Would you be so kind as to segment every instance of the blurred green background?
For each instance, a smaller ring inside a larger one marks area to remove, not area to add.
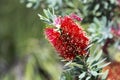
[[[86,30],[90,27],[93,32],[91,36],[99,38],[100,40],[102,39],[101,43],[96,44],[104,47],[103,48],[103,49],[108,50],[111,54],[106,56],[108,57],[110,56],[111,60],[116,60],[120,61],[120,56],[119,58],[120,53],[120,49],[116,49],[120,46],[120,40],[116,38],[116,36],[110,39],[115,39],[115,43],[110,42],[110,46],[107,46],[106,47],[107,42],[107,38],[108,40],[110,38],[109,33],[111,36],[111,32],[108,30],[112,27],[107,23],[111,23],[112,20],[115,25],[114,24],[113,27],[118,27],[115,22],[119,19],[120,13],[120,1],[118,0],[117,5],[115,0],[76,0],[25,0],[0,0],[0,80],[59,80],[62,70],[62,65],[60,62],[59,58],[54,49],[48,42],[45,38],[44,33],[43,31],[46,26],[39,18],[37,14],[43,14],[43,9],[47,9],[48,7],[53,6],[55,9],[55,13],[62,15],[64,15],[72,13],[76,13],[83,18],[82,24],[81,24],[85,29]],[[116,43],[118,43],[117,48],[113,46],[116,45]],[[96,46],[91,49],[91,51],[93,51]],[[111,57],[115,57],[112,55],[118,56],[112,59]],[[110,47],[110,51],[108,48]],[[88,33],[90,32],[89,30]]]
[[[26,8],[24,4],[20,4],[20,1],[18,0],[0,0],[0,80],[58,80],[58,79],[60,76],[61,71],[61,67],[57,56],[50,45],[44,37],[43,31],[43,27],[45,27],[45,25],[41,23],[37,14],[40,13],[42,14],[42,10],[41,8],[37,8],[36,10],[28,8]]]

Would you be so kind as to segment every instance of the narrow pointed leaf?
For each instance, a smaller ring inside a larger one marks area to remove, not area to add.
[[[103,68],[111,63],[110,61],[109,63],[103,64],[105,65],[98,66],[98,68]]]
[[[40,19],[46,22],[50,22],[49,19],[48,19],[43,16],[39,14],[37,15],[41,18]]]
[[[81,80],[85,77],[86,73],[87,72],[83,72],[83,73],[79,75],[79,80]]]
[[[68,62],[63,66],[69,66],[72,62],[73,61],[70,61]]]
[[[86,80],[90,80],[91,77],[89,75],[86,79]]]
[[[102,76],[102,80],[106,80],[107,76],[109,71],[107,69]]]
[[[72,66],[75,66],[79,68],[83,68],[83,65],[78,64],[74,63],[69,64]]]
[[[98,74],[96,71],[90,71],[91,74],[96,77]]]
[[[91,66],[93,67],[97,65],[101,65],[99,64],[103,63],[106,59],[107,58],[103,59],[96,63]]]
[[[96,55],[95,60],[98,61],[99,60],[102,54],[102,50]]]
[[[49,16],[49,14],[47,10],[45,9],[43,9],[43,11],[47,18],[49,18],[48,14]]]

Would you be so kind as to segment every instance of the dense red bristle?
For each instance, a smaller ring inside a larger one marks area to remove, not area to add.
[[[60,27],[60,32],[55,30],[54,28],[47,28],[45,29],[45,33],[48,39],[52,44],[58,52],[60,56],[62,56],[64,59],[69,60],[73,60],[77,55],[82,56],[80,55],[85,55],[86,53],[85,49],[88,45],[89,44],[89,40],[85,33],[82,29],[81,26],[77,25],[69,16],[64,16],[66,17],[63,17],[61,21],[62,21]]]

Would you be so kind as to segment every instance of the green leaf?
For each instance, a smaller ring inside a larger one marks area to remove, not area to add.
[[[86,80],[90,80],[91,77],[89,75],[86,79]]]
[[[115,0],[110,0],[111,4],[114,4],[115,2]]]
[[[96,25],[96,26],[101,27],[100,21],[95,17],[94,20],[93,20]]]
[[[43,11],[46,16],[49,20],[53,20],[54,16],[53,11],[52,14],[48,8],[48,10],[44,9]]]
[[[98,69],[103,68],[111,63],[112,62],[109,62],[105,64],[97,67],[100,68]]]
[[[73,61],[70,61],[68,62],[63,66],[69,66],[72,62]]]
[[[43,10],[43,11],[46,17],[50,19],[49,16],[48,10],[44,9]]]
[[[101,80],[106,80],[107,76],[109,71],[107,69],[103,74],[101,78],[103,79]]]
[[[85,77],[86,73],[87,72],[83,72],[83,73],[79,75],[79,80],[81,80]]]
[[[96,12],[96,16],[99,16],[103,13],[100,12]]]
[[[48,11],[48,15],[51,20],[53,18],[53,14],[51,13],[49,9],[46,11]]]
[[[75,63],[72,62],[70,65],[71,66],[75,66],[79,68],[83,68],[83,65]]]
[[[66,71],[65,73],[64,71],[60,78],[60,80],[73,80],[73,78],[71,74],[71,71]]]
[[[49,19],[48,19],[43,16],[39,14],[38,15],[40,18],[42,20],[49,23],[50,22]]]
[[[67,5],[73,8],[74,8],[74,4],[72,2],[68,2]]]
[[[101,5],[97,4],[94,9],[96,11],[101,7],[99,6]]]
[[[101,22],[102,26],[100,27],[106,27],[107,19],[105,16],[103,17],[102,18]]]
[[[91,44],[87,46],[88,47],[84,49],[86,50],[93,46],[93,44]]]
[[[91,74],[96,77],[98,74],[96,71],[90,71]]]
[[[88,27],[88,31],[92,33],[96,32],[96,29],[95,31],[96,25],[93,23],[91,23],[89,29]]]
[[[95,59],[97,62],[100,58],[102,54],[102,50],[100,50],[100,52],[96,55]]]
[[[107,9],[109,4],[106,2],[104,2],[104,8]]]
[[[54,10],[53,8],[51,13],[49,9],[45,10],[47,9],[43,9],[43,11],[46,17],[43,16],[39,14],[37,15],[41,18],[40,19],[51,25],[53,25],[53,23],[56,17],[58,17],[54,14]]]
[[[91,66],[93,67],[97,65],[99,65],[104,62],[107,58],[103,59],[96,63]]]

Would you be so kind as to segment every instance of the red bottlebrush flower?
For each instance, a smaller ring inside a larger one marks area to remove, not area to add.
[[[109,72],[106,80],[120,80],[120,75],[119,77],[120,73],[120,68],[119,70],[120,66],[120,63],[118,62],[112,62],[112,63],[104,68],[103,71],[108,70],[109,70]]]
[[[89,44],[89,40],[85,33],[81,27],[82,26],[77,25],[69,16],[64,16],[66,17],[61,18],[60,30],[58,32],[56,29],[52,28],[46,28],[45,31],[45,35],[46,35],[48,39],[52,44],[58,52],[60,55],[61,56],[65,59],[68,60],[72,60],[78,55],[84,55],[86,54],[86,50],[85,49],[88,45]]]

